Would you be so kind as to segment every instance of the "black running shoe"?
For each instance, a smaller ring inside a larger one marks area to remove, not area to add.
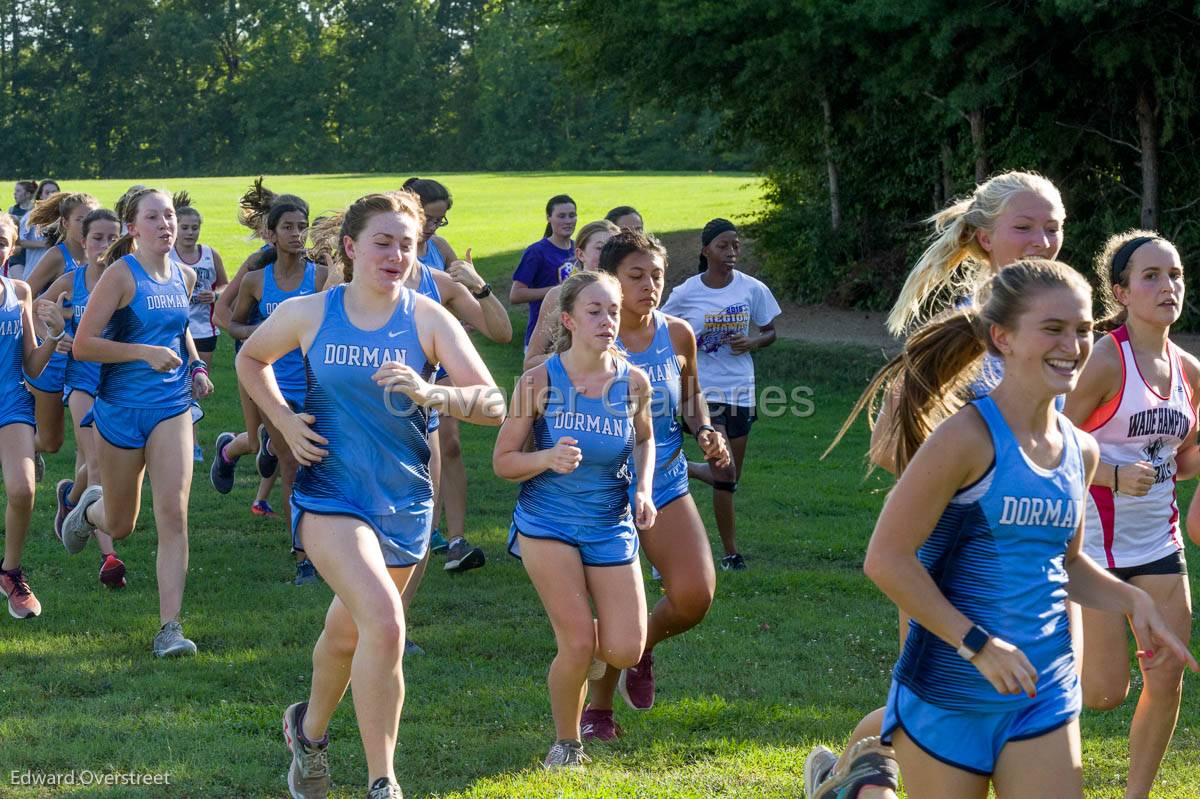
[[[470,545],[464,537],[458,537],[450,544],[443,570],[450,572],[464,572],[484,566],[486,561],[486,556],[482,549]]]
[[[722,570],[743,570],[747,569],[747,565],[742,555],[738,553],[735,553],[722,558],[720,566]]]
[[[218,436],[215,446],[215,454],[210,470],[210,481],[216,491],[222,494],[227,494],[232,490],[235,480],[236,458],[231,461],[226,460],[223,453],[226,446],[237,437],[231,432],[223,432]]]
[[[269,450],[270,440],[269,435],[264,425],[260,425],[258,430],[259,448],[256,458],[256,465],[258,472],[262,478],[266,479],[271,477],[275,474],[278,467],[278,457]]]

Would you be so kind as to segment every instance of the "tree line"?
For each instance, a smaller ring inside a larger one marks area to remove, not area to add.
[[[697,0],[573,0],[558,9],[572,73],[600,84],[622,77],[629,101],[709,107],[720,117],[719,133],[739,145],[753,144],[773,202],[757,226],[772,284],[812,300],[881,308],[890,305],[928,230],[920,221],[994,172],[1017,168],[1039,171],[1061,188],[1068,214],[1063,259],[1085,271],[1107,235],[1136,226],[1157,229],[1178,244],[1186,266],[1200,251],[1200,49],[1200,5],[1193,0]],[[1200,302],[1189,300],[1186,322],[1200,324]]]
[[[348,171],[607,169],[700,170],[750,166],[745,154],[713,152],[717,116],[707,110],[625,103],[622,83],[581,86],[567,78],[561,58],[563,30],[545,13],[556,9],[536,0],[156,0],[0,0],[0,170],[12,177],[143,177]]]

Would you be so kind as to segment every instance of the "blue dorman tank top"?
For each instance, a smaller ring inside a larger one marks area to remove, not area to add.
[[[302,279],[297,287],[290,291],[282,291],[275,280],[275,261],[264,268],[262,295],[258,304],[258,314],[264,321],[284,301],[293,297],[315,294],[315,264],[311,261],[305,261]],[[277,360],[272,366],[279,387],[285,394],[304,390],[306,385],[304,358],[299,348],[295,349]]]
[[[670,338],[666,316],[658,310],[653,310],[655,332],[650,344],[644,351],[637,353],[627,352],[618,340],[630,363],[644,370],[649,378],[652,389],[651,409],[656,450],[656,469],[672,462],[683,447],[683,431],[679,420],[681,389],[681,375],[677,356]]]
[[[66,325],[67,331],[72,337],[76,336],[80,319],[85,311],[90,297],[86,276],[87,270],[86,265],[74,270],[71,303],[71,316]],[[73,356],[69,356],[67,367],[65,384],[72,386],[95,386],[99,383],[101,364],[94,362],[77,360]]]

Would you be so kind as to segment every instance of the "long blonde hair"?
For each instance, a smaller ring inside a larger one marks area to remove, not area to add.
[[[1052,182],[1038,173],[1011,171],[993,177],[976,187],[971,196],[958,200],[924,221],[934,226],[930,242],[907,277],[898,298],[887,319],[887,328],[895,335],[900,335],[913,324],[926,321],[941,308],[928,308],[930,300],[946,289],[957,295],[969,294],[987,279],[990,267],[988,255],[979,244],[976,235],[979,230],[990,231],[1013,197],[1026,192],[1037,194],[1062,207],[1061,195]]]
[[[881,440],[895,447],[893,453],[871,453],[881,460],[889,455],[901,473],[917,450],[936,427],[965,404],[965,389],[975,377],[985,350],[999,356],[989,333],[992,325],[1012,330],[1035,296],[1044,291],[1067,287],[1091,298],[1091,284],[1075,270],[1062,262],[1027,258],[1004,268],[978,291],[978,301],[936,318],[909,335],[903,351],[879,370],[856,403],[825,454],[834,449],[864,408],[873,429],[881,397],[895,395],[895,411],[889,415],[890,434]]]

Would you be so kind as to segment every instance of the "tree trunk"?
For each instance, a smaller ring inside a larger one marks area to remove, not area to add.
[[[953,178],[953,153],[952,149],[948,143],[944,142],[941,145],[940,155],[941,167],[941,183],[942,201],[939,205],[939,208],[949,203],[955,196]]]
[[[975,175],[976,183],[982,183],[987,179],[990,169],[986,148],[985,135],[985,122],[982,109],[975,109],[967,113],[975,158]]]
[[[842,218],[842,213],[840,205],[840,193],[838,179],[838,172],[834,157],[834,145],[833,141],[834,131],[831,104],[827,96],[823,93],[820,99],[823,115],[824,150],[827,169],[830,209],[831,231],[836,233],[840,229]]]
[[[1141,227],[1148,230],[1157,230],[1159,223],[1158,134],[1154,93],[1153,87],[1143,83],[1139,89],[1137,103],[1137,115],[1140,138],[1142,183]]]

